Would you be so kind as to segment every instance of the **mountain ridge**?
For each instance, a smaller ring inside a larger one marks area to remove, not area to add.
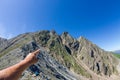
[[[120,54],[120,50],[114,50],[116,51],[112,51],[115,53]]]
[[[103,78],[103,76],[110,77],[114,74],[117,74],[118,72],[116,68],[118,64],[118,59],[112,55],[112,53],[107,52],[100,48],[99,47],[83,37],[79,38],[81,39],[76,39],[71,36],[68,32],[64,32],[60,35],[57,34],[54,30],[50,31],[44,30],[45,31],[40,31],[29,33],[22,34],[16,37],[9,40],[8,39],[8,44],[6,48],[1,50],[0,59],[0,64],[1,62],[0,69],[2,69],[16,63],[23,59],[23,56],[26,56],[27,51],[35,50],[33,49],[37,47],[35,45],[41,46],[45,48],[47,52],[51,57],[49,58],[52,58],[67,69],[71,73],[73,73],[76,80],[89,80],[87,79],[96,80],[100,80],[98,79],[105,80],[109,80],[105,78]],[[46,75],[48,77],[47,78],[59,80],[63,79],[64,80],[68,80],[68,75],[70,75],[69,72],[67,73],[63,71],[59,75],[55,75],[55,73],[58,74],[57,70],[63,70],[58,68],[53,67],[48,63],[46,62],[44,58],[41,58],[41,59],[45,65],[44,68],[40,63],[42,62],[37,62],[39,63],[34,66],[38,67],[40,65],[41,67],[40,66],[38,70],[42,70],[40,68],[42,68],[44,69],[41,71],[46,73],[40,73],[43,74],[42,77]],[[27,75],[31,76],[31,79],[33,78],[31,74],[29,73],[30,69],[28,69],[27,71],[26,69],[25,75]],[[23,80],[27,76],[23,76]],[[39,79],[41,75],[39,75],[38,77]],[[64,73],[66,76],[63,76]],[[19,57],[18,59],[15,57]],[[13,61],[13,59],[15,60],[17,61]],[[70,80],[74,80],[72,79],[70,79],[69,77]],[[34,42],[34,46],[33,44]],[[24,50],[23,48],[24,46]],[[12,56],[13,55],[15,56]],[[7,57],[8,56],[10,57]],[[5,64],[2,64],[3,63]]]

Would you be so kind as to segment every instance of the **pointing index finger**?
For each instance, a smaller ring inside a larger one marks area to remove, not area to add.
[[[37,50],[33,52],[35,55],[39,54],[40,50],[39,48],[38,50]]]

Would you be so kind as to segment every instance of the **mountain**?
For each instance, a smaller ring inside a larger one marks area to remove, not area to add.
[[[116,51],[113,52],[116,53],[120,54],[120,50],[116,50]]]
[[[40,31],[31,33],[27,33],[19,35],[16,37],[9,40],[7,40],[7,45],[3,47],[5,48],[0,48],[0,69],[3,69],[14,64],[15,64],[25,58],[25,57],[28,53],[33,51],[39,48],[43,51],[42,52],[39,56],[39,60],[36,64],[31,66],[26,70],[25,71],[21,77],[21,80],[67,80],[119,80],[120,77],[119,72],[120,67],[119,63],[119,59],[115,57],[112,53],[105,51],[94,44],[90,41],[84,38],[85,37],[81,37],[78,39],[74,39],[68,32],[64,32],[60,35],[58,35],[55,31],[51,31],[43,30],[45,31]],[[0,41],[1,45],[2,43],[2,41]]]
[[[2,47],[6,46],[8,42],[7,39],[1,38],[0,36],[0,47]]]

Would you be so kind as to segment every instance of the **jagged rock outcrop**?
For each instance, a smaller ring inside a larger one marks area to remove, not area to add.
[[[52,56],[61,63],[69,69],[71,69],[77,73],[82,75],[85,76],[90,77],[91,75],[85,71],[85,69],[80,65],[78,65],[74,58],[74,57],[69,50],[70,50],[68,46],[67,48],[67,45],[63,44],[63,40],[64,41],[62,37],[61,36],[56,34],[57,33],[53,34],[52,32],[48,31],[40,31],[42,32],[35,33],[35,34],[34,38],[38,45],[39,43],[40,45],[45,47],[49,49],[50,53],[51,57]]]
[[[109,76],[115,72],[116,72],[115,68],[116,66],[114,65],[117,65],[117,62],[114,62],[114,61],[116,58],[111,54],[113,53],[109,53],[105,51],[104,50],[99,48],[99,47],[94,44],[93,44],[89,41],[86,39],[82,37],[80,37],[79,42],[80,42],[80,46],[78,51],[77,58],[78,60],[82,60],[90,69],[98,74],[103,75],[107,75]],[[113,61],[114,63],[113,65]]]
[[[7,45],[8,41],[7,39],[1,38],[0,39],[0,47],[3,48]]]
[[[45,31],[38,31],[38,32],[22,34],[16,37],[9,40],[7,40],[7,46],[4,47],[6,48],[0,48],[0,69],[7,67],[16,63],[23,59],[29,52],[33,51],[38,48],[42,48],[40,49],[44,51],[43,52],[39,58],[39,62],[36,64],[27,69],[22,76],[21,80],[27,79],[32,80],[42,80],[46,79],[51,80],[49,79],[56,80],[85,80],[89,79],[94,80],[109,80],[105,78],[103,78],[103,76],[110,77],[114,74],[115,75],[117,74],[117,70],[116,67],[118,64],[118,59],[112,55],[112,53],[105,51],[83,37],[79,38],[78,40],[73,38],[72,36],[67,33],[69,32],[64,32],[60,35],[57,34],[54,30],[52,31],[47,31],[43,30]],[[33,77],[33,76],[37,76],[38,77]]]
[[[40,78],[45,79],[51,80],[55,79],[54,80],[58,79],[63,80],[77,80],[77,78],[76,78],[71,74],[69,70],[57,61],[50,56],[48,52],[46,52],[46,50],[42,47],[38,46],[35,42],[31,42],[27,44],[22,47],[22,53],[24,58],[28,53],[29,53],[37,49],[41,49],[41,51],[38,56],[39,60],[37,64],[35,65],[29,66],[31,67],[27,70],[29,71],[36,74],[36,76],[40,74],[40,77],[37,79],[42,79]]]

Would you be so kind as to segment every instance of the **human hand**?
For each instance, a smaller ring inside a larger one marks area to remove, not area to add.
[[[24,60],[25,61],[30,65],[31,65],[37,62],[38,60],[36,56],[38,56],[36,55],[40,53],[40,49],[37,50],[28,54]]]

